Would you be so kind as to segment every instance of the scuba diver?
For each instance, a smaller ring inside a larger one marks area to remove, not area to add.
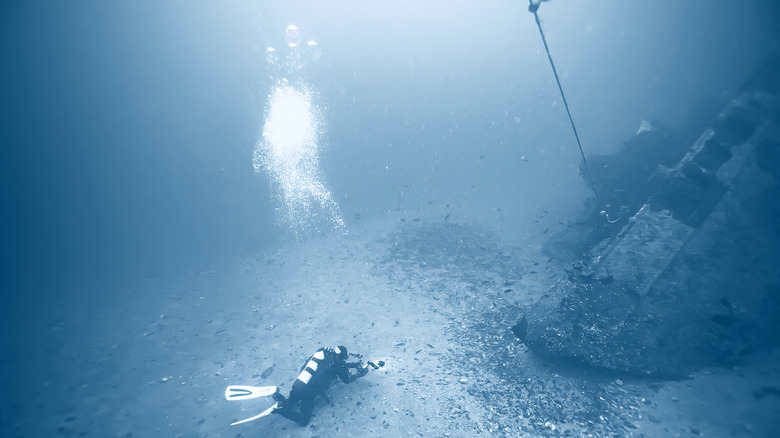
[[[350,383],[367,374],[370,368],[377,369],[385,365],[384,361],[369,361],[364,365],[362,361],[354,362],[346,362],[350,355],[344,346],[320,348],[306,361],[292,386],[288,397],[284,397],[277,387],[255,387],[236,385],[228,387],[225,394],[227,400],[240,400],[270,395],[276,400],[275,404],[257,416],[232,423],[234,425],[252,421],[275,413],[296,422],[299,426],[303,427],[307,425],[312,414],[316,398],[321,397],[331,403],[326,393],[331,383],[337,378],[346,384]],[[358,354],[350,354],[358,359],[362,357]],[[300,405],[297,411],[296,405]]]
[[[292,386],[289,396],[285,398],[278,390],[272,396],[278,402],[275,409],[271,413],[280,415],[294,421],[302,427],[307,425],[312,413],[316,397],[321,397],[330,403],[326,392],[332,381],[338,377],[343,383],[348,384],[367,374],[370,365],[374,370],[384,365],[383,360],[376,363],[370,361],[365,365],[360,362],[347,362],[349,354],[345,346],[320,348],[312,355],[302,368],[300,373]],[[296,412],[293,407],[300,402],[300,411]],[[349,370],[357,370],[353,373]]]

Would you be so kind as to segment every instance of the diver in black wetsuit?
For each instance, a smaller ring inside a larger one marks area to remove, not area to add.
[[[369,366],[376,369],[384,365],[383,360],[377,363],[369,362],[366,366],[359,362],[347,363],[349,354],[344,346],[319,348],[307,361],[292,386],[289,396],[286,398],[277,391],[272,397],[278,402],[272,413],[281,415],[295,422],[302,427],[307,425],[313,410],[316,397],[320,396],[329,402],[326,392],[332,381],[338,378],[346,384],[350,383],[363,376],[368,372]],[[293,407],[300,402],[300,410],[296,411]],[[355,373],[350,372],[351,368],[357,370]]]

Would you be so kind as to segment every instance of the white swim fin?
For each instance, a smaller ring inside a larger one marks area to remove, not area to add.
[[[272,406],[258,415],[253,417],[242,420],[232,423],[231,422],[231,426],[240,424],[256,420],[263,417],[270,415],[278,406],[278,402]]]
[[[273,395],[277,390],[276,386],[259,387],[242,385],[230,385],[225,391],[225,396],[226,400],[243,400]]]

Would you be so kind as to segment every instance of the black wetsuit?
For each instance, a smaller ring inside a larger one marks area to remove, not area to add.
[[[333,348],[327,347],[318,350],[307,361],[302,368],[298,377],[292,386],[290,393],[287,398],[278,393],[274,394],[274,398],[279,402],[277,407],[273,412],[296,422],[301,426],[307,426],[313,410],[316,397],[320,396],[328,400],[326,392],[331,382],[338,377],[341,381],[347,384],[366,374],[369,369],[360,363],[346,363],[346,354],[339,355]],[[300,411],[296,411],[294,407],[300,401]],[[356,373],[351,373],[349,369],[357,369]]]

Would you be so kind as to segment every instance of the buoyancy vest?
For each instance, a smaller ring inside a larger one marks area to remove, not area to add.
[[[309,383],[314,376],[320,375],[333,365],[338,358],[338,354],[330,347],[325,347],[318,350],[307,360],[296,380],[301,382],[305,385]]]

